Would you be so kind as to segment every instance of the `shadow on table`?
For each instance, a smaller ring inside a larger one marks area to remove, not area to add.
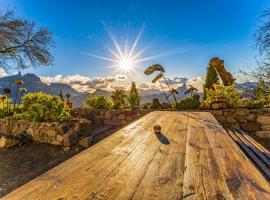
[[[166,144],[166,145],[170,144],[170,143],[167,137],[162,133],[157,133],[155,134],[157,138],[162,144]]]

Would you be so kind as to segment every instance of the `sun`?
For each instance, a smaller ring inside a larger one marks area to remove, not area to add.
[[[122,71],[128,72],[128,71],[132,70],[132,66],[133,68],[132,64],[133,64],[131,59],[127,58],[124,58],[120,60],[120,62],[119,67],[120,67]]]
[[[105,27],[108,32],[113,44],[112,48],[106,45],[105,46],[107,50],[111,53],[111,57],[107,57],[88,53],[86,54],[99,59],[107,61],[111,63],[112,64],[107,67],[111,68],[115,68],[114,73],[121,72],[127,74],[137,73],[136,72],[136,71],[140,66],[141,63],[145,61],[151,60],[162,56],[161,54],[159,55],[155,55],[146,57],[142,57],[142,54],[148,49],[150,45],[148,45],[143,48],[136,51],[136,48],[138,44],[143,31],[143,27],[141,28],[132,44],[130,45],[129,46],[127,38],[123,40],[123,37],[121,41],[125,41],[125,43],[120,44],[119,42],[110,30]]]

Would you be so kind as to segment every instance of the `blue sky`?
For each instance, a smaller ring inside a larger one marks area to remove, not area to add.
[[[143,73],[145,67],[151,64],[159,63],[165,66],[167,77],[191,77],[204,76],[207,64],[211,57],[217,56],[225,60],[226,67],[234,74],[246,64],[251,63],[256,52],[252,48],[253,42],[251,37],[256,29],[257,19],[263,9],[270,6],[270,2],[266,0],[192,0],[142,1],[116,0],[112,1],[98,0],[48,0],[44,1],[28,0],[0,0],[0,10],[15,9],[18,15],[34,21],[40,26],[46,26],[55,36],[55,47],[52,51],[55,58],[54,65],[33,69],[26,70],[25,72],[33,72],[41,76],[70,75],[78,74],[91,77],[100,76],[110,76],[114,71],[105,67],[111,64],[86,54],[86,53],[111,56],[104,44],[113,46],[104,24],[113,32],[118,40],[133,39],[144,24],[144,29],[137,50],[151,44],[142,57],[160,54],[167,54],[161,57],[141,63],[141,68],[137,69],[138,74],[129,77],[138,81],[146,79]]]

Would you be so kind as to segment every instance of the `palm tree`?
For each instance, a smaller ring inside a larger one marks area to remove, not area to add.
[[[119,89],[115,89],[117,90],[113,91],[111,97],[114,104],[118,102],[119,103],[122,105],[126,104],[125,103],[125,100],[127,96],[124,90]]]

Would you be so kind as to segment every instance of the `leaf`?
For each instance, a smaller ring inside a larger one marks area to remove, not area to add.
[[[147,75],[149,75],[156,71],[159,71],[164,73],[165,71],[163,67],[159,64],[155,64],[151,66],[150,66],[146,69],[144,73]]]
[[[155,83],[156,82],[163,76],[162,73],[159,73],[152,81],[152,83]]]

